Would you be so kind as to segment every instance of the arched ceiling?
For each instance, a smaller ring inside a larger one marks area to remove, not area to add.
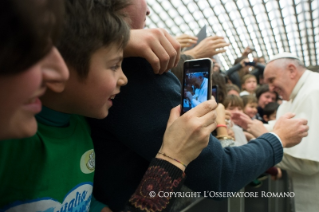
[[[166,29],[171,35],[179,35],[183,34],[196,35],[203,26],[207,25],[207,35],[218,35],[222,36],[232,45],[227,47],[227,51],[219,56],[221,62],[224,69],[231,67],[234,61],[247,46],[253,47],[257,50],[254,56],[265,56],[266,60],[273,55],[284,51],[294,53],[303,60],[306,66],[319,66],[319,0],[170,0],[147,0],[151,13],[147,20],[146,24],[150,28],[160,27]]]

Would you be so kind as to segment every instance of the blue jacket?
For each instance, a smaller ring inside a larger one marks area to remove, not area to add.
[[[154,75],[151,66],[143,58],[126,58],[123,63],[122,68],[128,79],[128,85],[124,86],[114,100],[108,117],[103,120],[88,119],[92,132],[96,156],[96,166],[93,192],[96,199],[108,205],[111,209],[116,211],[121,210],[140,182],[152,158],[154,158],[161,146],[170,110],[181,102],[181,89],[179,80],[170,72],[160,75]],[[186,170],[187,177],[185,183],[190,188],[196,191],[238,191],[247,184],[269,168],[281,161],[283,154],[282,143],[273,135],[268,133],[241,147],[222,148],[219,141],[211,135],[208,146],[203,150],[199,157],[189,164]]]

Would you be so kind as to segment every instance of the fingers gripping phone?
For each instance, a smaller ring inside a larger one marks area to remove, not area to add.
[[[201,103],[210,99],[212,94],[211,77],[212,63],[211,59],[207,58],[202,58],[204,59],[188,60],[184,62],[183,72],[183,76],[182,91],[181,90],[182,98],[182,104],[181,102],[182,107],[181,114],[183,114],[189,110],[195,107]]]

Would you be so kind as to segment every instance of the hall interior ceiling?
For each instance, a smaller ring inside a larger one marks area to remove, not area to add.
[[[240,56],[242,51],[248,46],[255,48],[256,52],[252,56],[265,56],[266,60],[273,55],[282,52],[291,52],[295,54],[303,60],[306,66],[319,66],[319,0],[147,0],[151,13],[146,22],[148,28],[154,28],[158,27],[166,29],[172,35],[179,35],[183,34],[196,35],[203,26],[207,25],[207,36],[216,35],[223,36],[230,45],[225,53],[219,55],[220,62],[224,69],[231,67],[235,59]]]

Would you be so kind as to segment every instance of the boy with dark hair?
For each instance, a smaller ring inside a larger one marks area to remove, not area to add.
[[[128,5],[126,1],[76,1],[66,1],[66,17],[62,37],[58,47],[68,66],[70,73],[70,81],[51,83],[49,89],[41,99],[44,106],[41,112],[36,116],[39,128],[37,133],[33,137],[19,140],[8,140],[0,142],[0,178],[2,185],[0,192],[0,210],[35,211],[46,211],[50,210],[65,211],[89,211],[93,186],[93,180],[95,168],[95,155],[89,129],[84,118],[73,114],[85,115],[96,118],[104,118],[108,113],[108,109],[113,105],[111,100],[119,91],[121,86],[127,84],[127,79],[121,70],[121,65],[123,50],[129,39],[129,28],[124,20],[115,9],[119,10]]]
[[[263,119],[268,122],[272,120],[276,120],[276,116],[278,108],[279,108],[279,104],[276,102],[271,102],[269,103],[265,106],[264,111]]]
[[[129,29],[119,11],[127,5],[127,1],[92,0],[88,1],[76,0],[66,2],[67,15],[62,38],[58,46],[68,65],[70,72],[70,79],[65,83],[52,84],[49,91],[42,98],[44,106],[42,111],[37,117],[39,128],[36,135],[27,139],[4,141],[0,143],[0,180],[3,184],[0,191],[0,210],[35,211],[107,211],[107,208],[95,201],[91,203],[93,183],[93,177],[95,170],[95,155],[89,129],[82,115],[95,118],[105,118],[108,114],[109,109],[112,105],[112,101],[119,92],[121,87],[127,83],[127,79],[121,69],[123,50],[129,40]],[[153,187],[157,193],[161,190],[172,192],[179,190],[185,177],[184,171],[187,165],[198,156],[203,148],[207,145],[210,133],[216,128],[215,100],[211,100],[200,105],[183,117],[179,117],[180,107],[173,108],[167,124],[167,129],[160,150],[151,164],[135,194],[131,198],[125,208],[129,211],[140,211],[152,209],[159,211],[168,210],[173,200],[163,197],[164,201],[158,201],[158,197],[153,198],[147,189]],[[184,129],[185,133],[180,133],[179,129]],[[53,92],[60,88],[62,92]],[[78,45],[84,47],[77,49]],[[73,57],[76,53],[80,56]],[[196,123],[191,122],[196,119]]]

